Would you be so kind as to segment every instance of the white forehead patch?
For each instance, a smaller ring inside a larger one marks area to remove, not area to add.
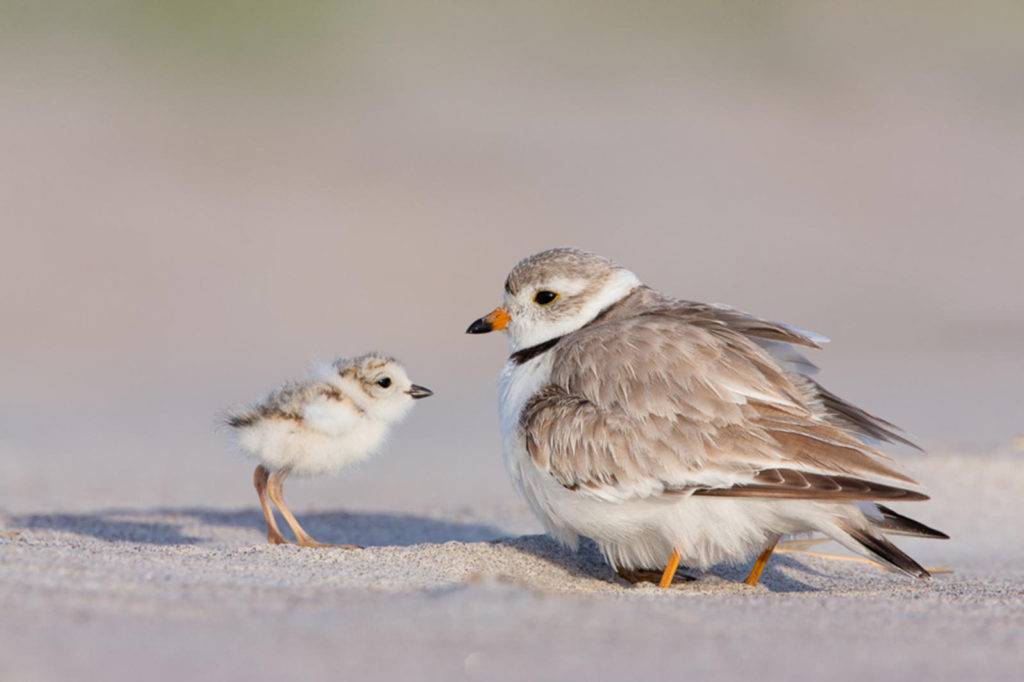
[[[547,280],[534,290],[550,290],[556,293],[567,296],[573,296],[582,292],[587,288],[589,284],[587,280],[573,278],[558,277]]]

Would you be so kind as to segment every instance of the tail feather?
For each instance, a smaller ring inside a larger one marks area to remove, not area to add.
[[[251,413],[244,413],[242,414],[230,414],[225,419],[225,424],[233,428],[242,428],[252,426],[259,418]]]
[[[947,534],[908,517],[904,516],[885,506],[878,504],[874,505],[881,518],[869,516],[872,525],[883,533],[925,538],[950,539]]]
[[[874,534],[867,528],[855,527],[843,524],[842,529],[871,556],[888,567],[918,578],[928,578],[931,574],[923,567],[883,536]]]

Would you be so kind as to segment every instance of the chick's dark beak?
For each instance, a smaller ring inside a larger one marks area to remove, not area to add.
[[[498,307],[486,316],[474,321],[466,331],[470,334],[480,334],[498,330],[502,330],[506,329],[511,319],[509,314],[504,308]]]
[[[413,384],[407,392],[413,399],[421,399],[433,395],[433,391],[425,387]]]

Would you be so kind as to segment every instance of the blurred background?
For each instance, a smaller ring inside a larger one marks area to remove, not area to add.
[[[683,298],[721,302],[826,334],[834,342],[815,357],[826,386],[901,425],[930,449],[1010,450],[1024,429],[1024,296],[1020,275],[1024,257],[1024,7],[1019,2],[793,3],[450,3],[95,0],[89,3],[2,0],[0,9],[0,506],[17,511],[162,505],[254,506],[250,470],[216,425],[221,409],[255,399],[318,360],[380,348],[405,360],[415,381],[434,388],[377,458],[338,479],[291,486],[295,507],[517,505],[500,463],[494,384],[507,350],[502,338],[465,336],[466,325],[498,303],[505,275],[520,257],[551,246],[576,245],[616,259],[654,286]]]

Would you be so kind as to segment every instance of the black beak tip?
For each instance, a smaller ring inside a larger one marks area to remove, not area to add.
[[[422,399],[433,395],[433,391],[425,387],[413,384],[407,393],[414,399]]]
[[[493,331],[493,327],[491,323],[482,318],[476,320],[470,325],[466,331],[469,334],[481,334]]]

